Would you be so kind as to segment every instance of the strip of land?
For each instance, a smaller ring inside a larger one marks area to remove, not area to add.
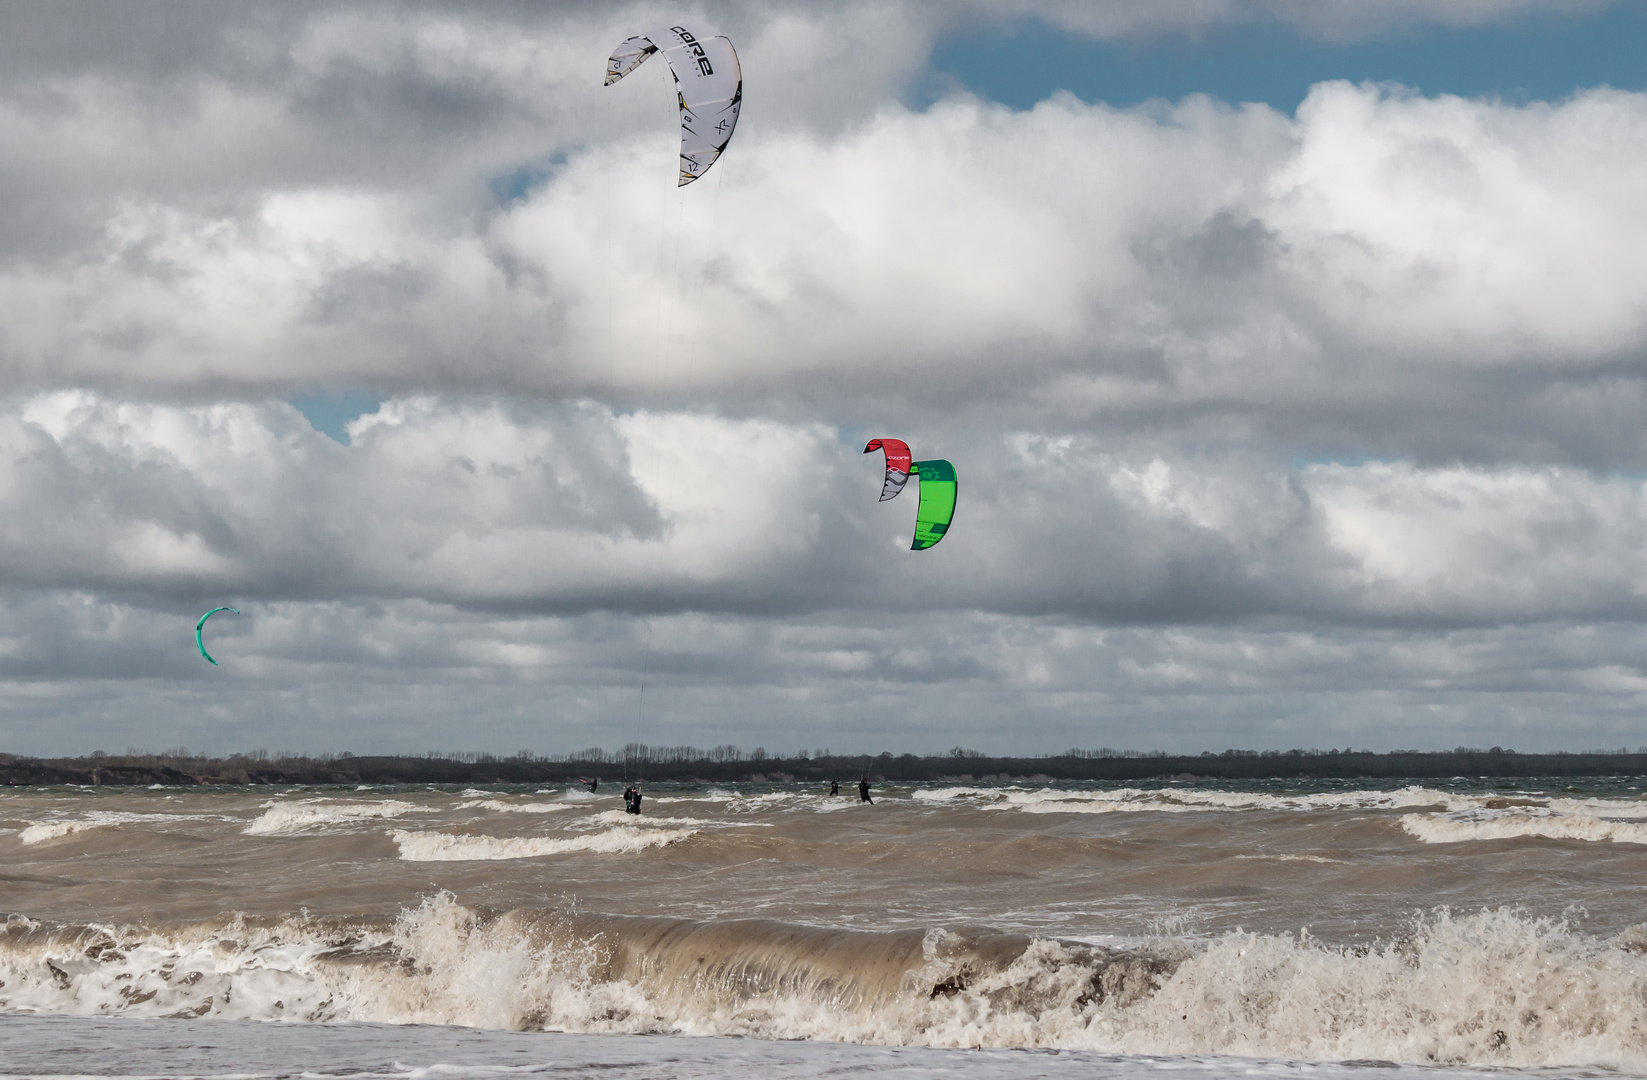
[[[767,756],[759,750],[747,755],[727,746],[706,752],[682,748],[634,748],[628,751],[590,751],[558,758],[472,754],[392,756],[240,754],[220,759],[176,753],[109,755],[46,759],[0,753],[0,786],[92,785],[428,785],[572,783],[584,778],[715,783],[853,781],[865,775],[874,782],[1139,781],[1182,779],[1251,780],[1278,779],[1317,780],[1647,776],[1647,753],[1607,752],[1527,754],[1504,749],[1375,753],[1359,751],[1226,752],[1183,756],[1081,752],[1039,757],[991,757],[962,749],[926,757],[911,754]]]

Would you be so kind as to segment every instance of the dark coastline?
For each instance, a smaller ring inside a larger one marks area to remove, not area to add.
[[[779,757],[751,756],[659,759],[613,754],[580,756],[572,760],[482,755],[424,756],[295,756],[239,755],[221,759],[181,754],[138,754],[46,759],[0,754],[0,785],[247,785],[561,783],[595,775],[608,782],[638,776],[650,781],[708,782],[853,780],[866,773],[873,781],[1075,780],[1130,781],[1203,778],[1225,780],[1297,779],[1307,780],[1647,776],[1647,753],[1608,752],[1525,754],[1494,749],[1490,751],[1410,752],[1231,752],[1191,756],[1070,754],[1028,758],[994,757],[959,751],[941,755]]]

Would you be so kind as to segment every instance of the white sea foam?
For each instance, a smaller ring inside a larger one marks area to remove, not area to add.
[[[388,1035],[375,1025],[331,1024],[319,1030],[298,1025],[219,1025],[211,1032],[177,1032],[177,1025],[111,1024],[96,1019],[12,1017],[4,1026],[12,1073],[57,1067],[59,1060],[92,1057],[119,1063],[121,1074],[156,1080],[314,1078],[318,1080],[550,1080],[582,1076],[607,1080],[655,1080],[660,1077],[724,1080],[809,1080],[880,1076],[905,1080],[1183,1080],[1233,1076],[1247,1080],[1370,1080],[1365,1064],[1315,1064],[1305,1069],[1288,1062],[1199,1058],[1164,1060],[1064,1052],[1053,1055],[991,1049],[964,1053],[951,1050],[807,1041],[785,1042],[538,1032],[524,1038],[515,1032],[432,1026],[406,1029]],[[1372,1074],[1385,1080],[1487,1080],[1471,1070],[1388,1070]],[[205,1036],[187,1044],[187,1053],[163,1034]]]
[[[107,823],[82,820],[67,820],[54,822],[33,824],[20,831],[19,838],[23,844],[30,845],[58,839],[64,836],[100,826]]]
[[[1545,803],[1550,810],[1561,813],[1595,815],[1617,820],[1647,819],[1647,799],[1634,798],[1626,799],[1588,798],[1584,799],[1556,798],[1545,801],[1524,797],[1524,801],[1531,804]]]
[[[496,837],[480,835],[396,830],[390,834],[398,846],[401,860],[416,862],[449,861],[485,861],[533,858],[576,852],[608,854],[630,853],[680,842],[695,834],[696,829],[644,829],[627,826],[567,837]]]
[[[507,803],[497,799],[468,800],[457,805],[459,809],[481,808],[503,813],[544,814],[572,809],[569,804],[536,802],[526,803]]]
[[[19,832],[19,840],[26,845],[44,843],[97,828],[125,824],[201,820],[207,815],[141,813],[119,811],[90,811],[82,817],[33,823]]]
[[[1410,835],[1427,843],[1440,844],[1538,837],[1592,842],[1605,841],[1617,843],[1647,844],[1647,823],[1639,820],[1619,820],[1608,810],[1571,800],[1559,800],[1569,805],[1496,810],[1482,809],[1446,814],[1407,814],[1400,819],[1401,827]]]
[[[388,934],[331,939],[299,924],[262,929],[235,923],[177,935],[98,928],[57,936],[40,933],[38,923],[9,919],[0,930],[0,978],[6,985],[5,1011],[88,1016],[119,1015],[183,1018],[205,1016],[249,1020],[322,1020],[347,1018],[347,1011],[336,999],[319,960],[324,956],[387,946]]]
[[[940,803],[964,801],[991,810],[1012,810],[1035,814],[1098,814],[1147,812],[1166,813],[1266,811],[1368,810],[1434,806],[1450,808],[1478,805],[1481,799],[1413,786],[1392,791],[1364,790],[1286,795],[1185,788],[1087,790],[957,787],[916,790],[912,797],[918,801]]]
[[[610,935],[555,943],[532,917],[483,918],[443,894],[402,915],[392,931],[325,929],[297,919],[271,928],[231,924],[172,933],[92,929],[53,935],[20,920],[0,930],[0,971],[7,1011],[84,1015],[205,1016],[261,1020],[362,1021],[584,1031],[675,1031],[693,1034],[944,1046],[1051,1047],[1146,1055],[1234,1055],[1303,1061],[1369,1060],[1504,1067],[1647,1069],[1647,963],[1641,931],[1613,941],[1579,935],[1563,924],[1504,910],[1422,919],[1397,940],[1362,948],[1331,948],[1305,935],[1227,934],[1198,946],[1162,940],[1151,950],[1117,956],[1071,943],[1035,940],[1009,963],[979,966],[958,935],[933,930],[915,967],[871,1001],[840,993],[839,976],[803,947],[824,930],[751,941],[736,933],[694,939],[677,959],[702,975],[684,982],[653,952],[624,979],[610,975]]]
[[[988,810],[1013,810],[1033,814],[1187,813],[1211,811],[1358,811],[1435,809],[1434,813],[1407,813],[1400,820],[1405,832],[1428,843],[1535,837],[1647,844],[1647,800],[1636,798],[1553,798],[1527,794],[1458,794],[1410,785],[1393,791],[1357,790],[1289,795],[1184,788],[1088,790],[956,787],[916,790],[915,800],[933,803],[967,803]]]
[[[334,826],[354,824],[366,820],[396,818],[408,813],[429,812],[426,808],[398,800],[362,801],[318,801],[268,803],[264,813],[249,823],[243,831],[246,835],[277,835],[297,833]]]

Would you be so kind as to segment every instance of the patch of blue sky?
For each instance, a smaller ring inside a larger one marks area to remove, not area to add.
[[[1314,83],[1330,80],[1399,84],[1423,94],[1496,98],[1512,103],[1564,100],[1577,91],[1602,85],[1636,91],[1647,89],[1647,3],[1631,0],[1601,10],[1572,14],[1537,12],[1474,27],[1426,26],[1376,39],[1339,43],[1313,39],[1282,23],[1254,23],[1217,29],[1200,34],[1112,40],[1092,39],[1031,19],[979,29],[941,41],[934,50],[927,78],[914,91],[912,105],[925,106],[956,84],[984,98],[1023,110],[1063,89],[1086,101],[1128,106],[1152,99],[1175,101],[1198,92],[1228,102],[1262,102],[1291,115]]]
[[[315,430],[346,446],[351,442],[346,427],[353,420],[376,411],[385,399],[364,390],[321,391],[287,398],[288,403],[302,413]]]
[[[557,153],[546,161],[521,165],[507,173],[492,178],[487,182],[491,193],[498,203],[507,204],[521,200],[550,179],[557,168],[565,164],[567,158],[564,153]]]

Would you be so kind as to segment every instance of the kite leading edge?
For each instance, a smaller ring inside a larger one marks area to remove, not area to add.
[[[202,632],[205,624],[212,615],[222,611],[228,611],[238,615],[240,611],[231,607],[220,607],[212,609],[202,616],[197,623],[196,630],[196,640],[197,646],[202,656],[214,665],[218,662],[208,653],[203,644]]]

